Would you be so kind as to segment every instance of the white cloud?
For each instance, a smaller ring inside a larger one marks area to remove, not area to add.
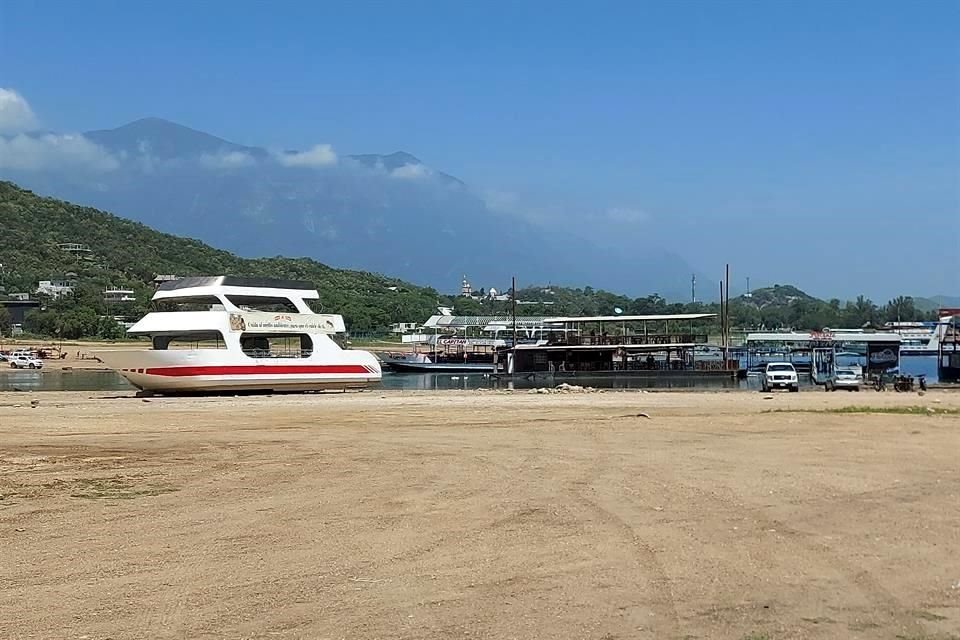
[[[548,225],[570,218],[572,214],[563,206],[542,202],[534,203],[529,199],[512,192],[496,190],[485,190],[482,194],[482,198],[490,210],[503,215],[513,216],[537,225]]]
[[[0,87],[0,134],[15,134],[33,130],[39,127],[39,121],[28,103],[20,94],[13,90]]]
[[[250,166],[255,163],[255,159],[248,153],[237,151],[232,151],[216,154],[205,154],[200,157],[201,164],[205,167],[213,169],[235,169]]]
[[[313,168],[330,166],[337,163],[337,156],[330,144],[318,144],[307,150],[300,152],[284,152],[276,155],[277,160],[285,166],[292,167],[304,167]]]
[[[641,209],[629,207],[612,207],[606,210],[606,216],[610,221],[619,222],[630,224],[635,224],[649,220],[649,214]]]
[[[38,136],[20,134],[9,138],[0,137],[0,168],[23,170],[69,169],[82,169],[94,172],[112,171],[119,167],[118,159],[101,147],[80,135],[62,135],[46,134]]]
[[[392,170],[390,174],[393,177],[403,179],[420,179],[428,176],[432,173],[424,164],[406,164]]]

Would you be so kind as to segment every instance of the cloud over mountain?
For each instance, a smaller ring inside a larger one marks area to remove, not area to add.
[[[12,89],[0,87],[0,134],[15,134],[33,130],[39,127],[39,121],[28,103],[19,93]]]
[[[37,136],[19,134],[12,137],[0,137],[0,168],[29,171],[58,170],[72,169],[87,172],[98,172],[113,171],[121,165],[119,159],[99,146],[80,135],[70,135],[44,134]]]
[[[278,162],[283,165],[289,167],[297,167],[318,168],[331,166],[337,164],[337,156],[330,144],[318,144],[306,150],[298,152],[286,152],[280,153],[275,156]]]

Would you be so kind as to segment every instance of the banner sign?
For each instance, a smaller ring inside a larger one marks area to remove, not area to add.
[[[308,314],[256,312],[230,313],[230,331],[235,332],[260,333],[291,332],[314,333],[330,333],[345,332],[345,327],[342,316],[330,314]]]
[[[884,370],[897,367],[899,364],[899,351],[898,347],[884,344],[868,344],[867,349],[867,363],[868,369],[873,371]]]
[[[501,346],[505,346],[505,341],[497,339],[477,338],[440,338],[435,342],[439,346],[475,347],[486,346],[490,347]]]

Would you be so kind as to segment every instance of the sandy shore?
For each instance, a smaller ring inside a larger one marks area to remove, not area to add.
[[[378,393],[152,400],[87,393],[0,394],[0,638],[700,638],[956,638],[960,628],[960,416],[942,413],[960,408],[960,394],[777,394],[771,401],[756,393],[615,393],[547,396],[522,393]],[[841,406],[865,403],[889,409],[916,404],[940,413],[921,415],[831,413]]]
[[[52,356],[43,360],[43,370],[48,371],[54,371],[80,369],[109,370],[104,364],[93,358],[92,352],[107,349],[115,350],[124,349],[144,349],[149,347],[148,342],[129,341],[109,342],[87,341],[76,341],[60,343],[43,340],[21,340],[3,339],[0,343],[0,348],[5,351],[13,351],[19,349],[27,349],[37,351],[42,349],[48,351]],[[10,369],[7,362],[0,362],[0,375],[7,373]],[[65,356],[60,358],[61,352]]]

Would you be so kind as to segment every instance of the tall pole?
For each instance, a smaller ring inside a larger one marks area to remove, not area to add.
[[[725,305],[725,326],[726,336],[725,345],[726,345],[724,357],[725,362],[724,364],[725,368],[729,357],[730,336],[729,315],[730,278],[730,270],[729,263],[727,263],[725,273],[725,292],[726,296]]]
[[[693,274],[691,280],[691,302],[696,304],[696,276],[697,275]]]
[[[516,308],[516,281],[515,276],[512,279],[511,295],[512,303],[512,321],[513,343],[513,348],[515,349],[517,345],[517,331]]]
[[[721,346],[725,348],[725,326],[724,303],[724,284],[722,279],[719,284],[720,292],[720,311],[719,315],[721,334]]]

